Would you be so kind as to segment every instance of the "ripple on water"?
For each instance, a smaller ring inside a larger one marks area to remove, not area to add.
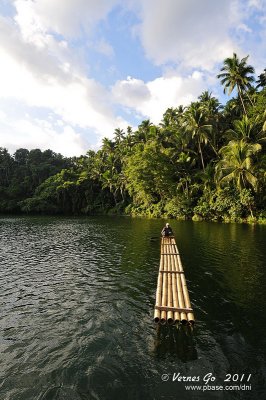
[[[228,226],[181,223],[173,222],[197,320],[193,336],[183,329],[162,327],[157,333],[152,323],[153,309],[157,278],[159,255],[159,242],[149,240],[161,226],[161,221],[119,219],[99,219],[4,218],[0,219],[0,306],[1,389],[5,400],[98,399],[160,399],[167,395],[170,400],[173,393],[186,399],[186,394],[182,385],[162,385],[160,377],[163,373],[200,374],[212,372],[221,378],[227,371],[246,372],[247,366],[254,375],[254,394],[266,393],[259,384],[265,377],[265,341],[262,327],[265,327],[265,272],[262,266],[265,252],[259,235],[257,242],[252,239],[255,232],[230,230]],[[254,322],[249,304],[254,304],[263,314],[259,325]],[[187,398],[205,399],[198,394]],[[238,240],[231,240],[237,232]],[[228,399],[235,398],[229,394]]]

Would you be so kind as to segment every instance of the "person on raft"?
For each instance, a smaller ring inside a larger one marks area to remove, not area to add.
[[[162,230],[161,235],[164,236],[171,236],[173,235],[173,231],[172,228],[171,228],[169,223],[166,223],[165,227]]]

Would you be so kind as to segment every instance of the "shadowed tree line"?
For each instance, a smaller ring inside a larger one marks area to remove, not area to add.
[[[89,150],[85,156],[66,158],[49,150],[44,151],[20,149],[11,156],[6,149],[0,149],[0,212],[91,214],[107,212],[156,217],[163,216],[186,219],[227,220],[238,221],[242,220],[261,221],[265,220],[266,158],[265,154],[266,124],[266,70],[255,79],[254,68],[247,63],[248,57],[240,59],[234,53],[232,58],[226,58],[220,72],[217,76],[224,88],[224,92],[230,94],[235,91],[236,95],[223,106],[219,102],[209,91],[203,92],[190,106],[167,109],[160,124],[156,126],[148,120],[144,120],[134,132],[130,126],[126,130],[116,129],[112,140],[105,138],[102,143],[102,147],[97,152]]]

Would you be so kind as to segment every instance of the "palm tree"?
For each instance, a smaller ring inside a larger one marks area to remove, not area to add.
[[[216,155],[218,155],[218,144],[220,133],[219,127],[222,116],[223,115],[219,112],[222,107],[218,99],[212,95],[211,91],[205,91],[198,97],[201,108],[204,112],[205,118],[207,124],[212,125],[212,129],[210,133],[209,139],[209,143]]]
[[[203,157],[202,146],[201,146],[203,142],[206,145],[209,141],[209,134],[212,130],[212,126],[206,123],[205,115],[200,103],[196,103],[192,103],[185,113],[185,123],[187,131],[191,133],[193,138],[196,140],[203,170],[205,170],[205,165]]]
[[[244,139],[240,140],[232,140],[225,146],[220,149],[221,159],[217,164],[215,177],[217,183],[222,185],[223,183],[234,182],[240,193],[245,188],[252,187],[256,192],[257,188],[258,180],[255,173],[256,171],[253,162],[253,156],[261,150],[261,145],[259,144],[248,143]]]
[[[115,146],[115,143],[111,140],[105,137],[102,140],[102,149],[100,149],[104,152],[108,153],[113,151]]]
[[[265,133],[261,128],[259,122],[258,124],[258,119],[257,117],[253,123],[252,119],[251,121],[245,114],[241,120],[235,120],[233,123],[233,129],[231,129],[227,130],[224,136],[230,141],[231,140],[243,140],[247,142],[257,143],[260,142],[265,142]]]
[[[210,194],[212,189],[215,187],[214,178],[215,169],[213,163],[209,163],[206,167],[205,171],[198,171],[196,174],[196,179],[197,177],[200,181],[203,191]]]
[[[247,64],[248,55],[240,60],[234,52],[232,58],[226,58],[224,61],[224,65],[221,69],[221,73],[217,75],[217,79],[221,79],[221,84],[224,85],[224,93],[228,92],[229,96],[236,87],[240,98],[243,108],[245,114],[246,114],[246,110],[243,99],[243,95],[246,91],[246,90],[251,88],[251,84],[254,80],[254,77],[250,74],[254,74],[254,68],[250,65]]]
[[[165,128],[169,127],[170,126],[175,124],[177,120],[177,115],[178,113],[176,108],[168,108],[164,114],[163,115],[163,119],[161,123],[159,125]]]
[[[114,132],[115,140],[115,142],[119,145],[123,139],[125,135],[125,132],[122,130],[124,129],[116,128]]]
[[[212,97],[212,93],[208,91],[204,91],[198,98],[202,106],[206,111],[206,113],[208,116],[208,117],[213,119],[218,113],[220,108],[221,108],[221,105],[218,99],[213,96]]]
[[[182,151],[178,153],[178,157],[176,161],[177,168],[176,175],[178,179],[177,190],[181,189],[181,190],[187,199],[189,199],[192,179],[193,167],[194,167],[196,162],[195,157],[198,154],[191,150],[190,151],[184,152]]]
[[[120,144],[121,150],[121,156],[125,156],[129,153],[130,153],[135,143],[135,140],[132,129],[129,125],[127,128],[127,132],[123,139],[122,143]]]
[[[235,98],[233,98],[229,100],[223,108],[223,113],[227,121],[232,121],[236,119],[239,119],[243,116],[242,109],[243,108],[241,102],[239,101],[239,97]]]
[[[258,76],[258,80],[256,81],[257,85],[256,88],[262,87],[262,88],[266,87],[266,68],[265,68],[263,73],[262,73]]]
[[[135,133],[135,135],[137,139],[137,141],[145,143],[147,142],[149,137],[150,132],[150,128],[154,125],[153,124],[149,119],[147,120],[143,120],[139,126],[138,125],[138,129]]]

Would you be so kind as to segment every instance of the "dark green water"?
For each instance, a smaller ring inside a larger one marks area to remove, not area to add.
[[[265,337],[266,319],[265,227],[230,224],[172,222],[184,267],[197,322],[193,334],[189,330],[163,327],[158,332],[152,321],[159,261],[159,239],[149,240],[153,236],[158,236],[164,221],[153,220],[118,218],[1,218],[0,221],[0,395],[1,400],[58,400],[97,399],[103,400],[198,399],[266,399],[266,341]],[[211,385],[236,385],[240,382],[223,382],[227,374],[245,374],[243,384],[250,373],[251,391],[238,390],[218,391],[185,390],[186,383],[172,380],[176,373],[186,377],[199,376],[201,381],[208,372],[217,378]],[[164,382],[160,377],[168,373],[169,380]]]

